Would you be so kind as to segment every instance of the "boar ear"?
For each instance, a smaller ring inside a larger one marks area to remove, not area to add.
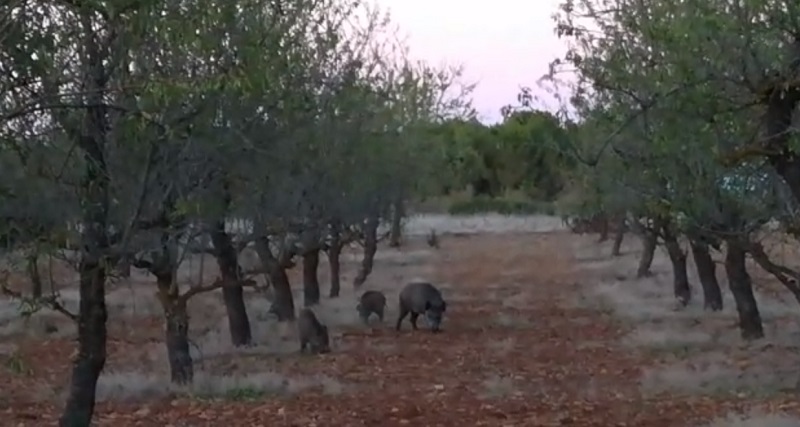
[[[431,307],[431,305],[429,301],[426,301],[425,304],[425,310],[429,310]]]

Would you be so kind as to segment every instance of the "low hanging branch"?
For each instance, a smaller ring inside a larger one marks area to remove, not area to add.
[[[770,260],[764,249],[762,244],[758,243],[751,243],[746,245],[746,249],[751,255],[754,261],[762,268],[774,276],[792,293],[796,300],[800,303],[800,276],[800,272],[794,270],[784,266],[776,264]]]
[[[738,165],[747,160],[757,158],[769,158],[782,154],[774,149],[770,149],[757,144],[752,144],[746,146],[740,147],[724,154],[720,153],[717,158],[718,162],[723,166],[728,167],[733,167]]]
[[[231,281],[225,282],[222,278],[217,278],[214,282],[208,285],[200,285],[191,287],[183,294],[177,297],[185,302],[197,294],[208,292],[228,286],[257,287],[257,281],[247,278],[237,281]],[[157,269],[151,261],[140,259],[136,259],[131,263],[135,268],[147,270],[154,274]],[[241,274],[246,277],[258,274],[263,274],[264,270],[260,268],[244,271]]]
[[[208,292],[225,287],[235,287],[239,286],[244,287],[256,287],[257,285],[256,281],[251,279],[246,279],[235,281],[226,281],[220,278],[219,278],[209,285],[202,285],[191,287],[183,294],[179,298],[186,302],[192,297],[198,294]]]
[[[0,291],[4,295],[10,298],[21,301],[27,305],[35,308],[33,312],[37,311],[38,307],[46,307],[54,311],[62,314],[74,322],[78,322],[78,316],[70,311],[62,304],[58,300],[58,295],[55,294],[36,298],[29,297],[8,287],[8,277],[10,273],[8,271],[4,271],[2,277],[0,280]]]

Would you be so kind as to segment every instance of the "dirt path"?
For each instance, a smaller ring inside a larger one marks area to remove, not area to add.
[[[406,426],[695,426],[747,405],[743,400],[703,397],[644,397],[640,391],[641,368],[651,363],[643,355],[619,344],[627,328],[608,313],[575,306],[581,282],[591,279],[579,270],[573,253],[575,237],[561,232],[513,236],[501,235],[446,239],[435,261],[434,278],[442,284],[449,303],[444,333],[435,335],[423,330],[413,333],[406,322],[398,336],[391,327],[393,315],[381,329],[352,328],[344,333],[335,353],[319,357],[254,357],[237,359],[235,365],[309,375],[322,374],[337,381],[289,397],[240,395],[218,400],[192,399],[100,404],[97,418],[99,426]],[[46,425],[57,415],[54,407],[14,411],[14,425]]]

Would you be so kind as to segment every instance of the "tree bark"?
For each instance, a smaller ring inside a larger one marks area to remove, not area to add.
[[[391,222],[389,247],[401,247],[402,231],[402,220],[405,216],[405,208],[403,198],[398,198],[394,203]]]
[[[173,286],[173,277],[172,272],[164,272],[157,275],[157,281],[159,297],[165,316],[165,329],[166,345],[170,369],[171,381],[176,384],[184,385],[193,382],[193,362],[190,351],[188,335],[189,327],[189,319],[185,300],[178,294],[178,288]]]
[[[264,268],[267,272],[274,291],[274,298],[270,311],[276,315],[279,321],[289,321],[295,319],[294,306],[294,302],[290,282],[286,271],[287,265],[291,258],[288,254],[281,253],[277,259],[273,254],[269,246],[269,237],[262,236],[257,238],[255,247]]]
[[[229,330],[232,343],[235,347],[250,345],[252,341],[252,334],[244,298],[244,291],[242,286],[225,285],[222,289],[223,299],[227,314]],[[224,283],[240,283],[242,278],[238,263],[238,255],[229,235],[225,230],[224,220],[218,220],[214,225],[210,235],[214,247],[215,257]]]
[[[691,289],[688,278],[686,255],[680,246],[676,236],[670,231],[664,230],[664,236],[665,244],[671,263],[673,271],[673,277],[674,295],[676,299],[682,306],[687,306],[691,299]]]
[[[657,235],[652,230],[645,228],[642,235],[643,247],[643,252],[640,259],[637,270],[637,277],[640,278],[652,276],[651,268],[657,245]]]
[[[340,260],[340,256],[342,248],[341,231],[338,225],[335,224],[331,226],[331,241],[330,246],[327,251],[330,274],[330,285],[329,298],[339,297],[341,285]]]
[[[80,186],[81,216],[82,222],[79,273],[78,352],[72,368],[70,388],[66,403],[59,421],[60,427],[86,427],[90,425],[94,411],[97,381],[105,365],[107,354],[107,310],[105,298],[105,287],[107,275],[106,262],[109,246],[107,217],[109,213],[110,198],[109,193],[110,181],[105,149],[108,129],[108,118],[103,102],[107,81],[103,55],[92,27],[93,23],[88,13],[81,13],[81,25],[84,35],[82,68],[87,73],[82,79],[85,85],[86,103],[95,106],[84,109],[80,130],[67,126],[65,127],[83,153],[84,175]]]
[[[746,253],[739,243],[730,239],[727,243],[727,252],[725,260],[725,267],[728,278],[729,286],[734,298],[739,318],[739,325],[742,338],[746,340],[752,340],[764,337],[762,322],[757,304],[753,291],[751,278],[746,268]]]
[[[617,228],[615,232],[614,240],[612,248],[612,256],[621,256],[621,246],[623,242],[626,229],[625,219],[623,215],[622,218],[617,221]]]
[[[598,219],[599,223],[599,228],[600,237],[599,235],[598,243],[604,242],[608,240],[609,234],[609,222],[608,218],[605,214],[601,214]]]
[[[89,426],[93,415],[95,404],[96,384],[106,362],[106,349],[107,331],[106,327],[107,315],[105,300],[105,290],[106,272],[101,263],[92,260],[90,256],[84,255],[79,268],[80,278],[79,291],[80,295],[78,329],[78,355],[73,364],[69,394],[65,408],[59,421],[60,426],[78,427]]]
[[[272,304],[271,311],[277,316],[279,321],[290,321],[295,319],[293,295],[291,289],[291,284],[284,268],[278,268],[270,274],[274,292],[274,300]]]
[[[315,248],[306,252],[303,256],[303,280],[304,302],[304,307],[309,307],[318,304],[320,300],[320,287],[318,278],[319,256],[320,250]]]
[[[377,230],[379,223],[379,218],[377,214],[369,216],[365,222],[364,231],[365,241],[362,261],[358,272],[353,283],[356,289],[363,285],[369,275],[372,271],[374,263],[374,257],[377,251]]]
[[[711,257],[708,244],[692,240],[691,247],[694,260],[699,279],[703,288],[704,300],[704,309],[714,311],[721,311],[723,307],[723,302],[720,287],[716,275],[716,265]]]
[[[108,249],[106,218],[108,211],[108,174],[100,142],[96,142],[87,146],[87,170],[83,186],[86,192],[86,199],[91,202],[84,205],[84,217],[81,241],[81,259],[79,267],[79,274],[78,353],[73,365],[69,395],[58,424],[63,427],[84,427],[90,425],[94,410],[97,381],[105,365],[107,357],[107,310],[105,298],[106,271],[103,259]]]
[[[28,256],[26,262],[26,267],[28,275],[31,281],[31,296],[35,299],[41,298],[43,294],[43,286],[38,266],[38,254],[36,251],[32,251]]]

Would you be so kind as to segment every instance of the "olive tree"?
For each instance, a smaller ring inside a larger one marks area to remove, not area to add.
[[[78,351],[73,368],[70,391],[60,425],[89,425],[93,413],[96,381],[106,362],[106,320],[105,287],[113,265],[126,256],[133,237],[157,224],[156,218],[144,218],[142,212],[147,199],[133,195],[147,194],[147,184],[165,163],[155,155],[162,143],[172,145],[185,130],[186,122],[200,112],[195,104],[162,115],[161,104],[145,95],[154,93],[135,66],[142,50],[158,37],[154,27],[165,20],[160,9],[149,3],[130,2],[123,5],[82,2],[53,4],[49,2],[25,1],[4,4],[0,15],[14,17],[9,34],[2,41],[4,102],[2,106],[4,153],[19,157],[18,178],[27,177],[38,179],[16,179],[9,182],[9,195],[30,193],[29,183],[40,182],[46,189],[39,196],[54,196],[50,201],[26,195],[16,207],[11,196],[5,206],[18,212],[42,210],[57,202],[62,221],[78,223],[79,241],[77,245],[80,304],[75,318],[78,324]],[[189,80],[187,75],[175,76],[165,70],[158,88],[183,96]],[[195,33],[184,21],[175,20],[172,38]],[[144,159],[130,166],[122,160],[133,152]],[[176,13],[181,6],[172,3],[171,7]],[[53,227],[58,230],[68,226],[62,223]],[[142,191],[128,192],[132,185]]]
[[[675,268],[684,262],[674,234],[686,234],[700,259],[708,261],[707,246],[721,240],[727,245],[726,268],[741,320],[742,336],[755,339],[763,335],[744,259],[749,251],[761,265],[770,266],[760,246],[753,242],[753,233],[786,206],[786,193],[773,178],[779,175],[796,200],[788,118],[798,102],[793,100],[794,56],[795,6],[778,7],[767,2],[733,3],[723,2],[694,2],[664,3],[609,0],[602,2],[566,2],[558,19],[558,31],[571,40],[572,46],[566,57],[554,66],[568,64],[577,68],[578,80],[572,101],[580,111],[605,111],[606,135],[596,146],[595,166],[599,157],[607,154],[629,164],[620,171],[610,172],[613,177],[642,177],[635,193],[646,196],[644,216],[669,223],[669,233],[661,233]],[[676,276],[676,296],[686,291],[683,278]],[[754,207],[749,201],[755,194],[767,202]],[[716,280],[711,280],[707,269],[703,283],[712,289]],[[790,280],[781,280],[794,293],[797,286]]]

